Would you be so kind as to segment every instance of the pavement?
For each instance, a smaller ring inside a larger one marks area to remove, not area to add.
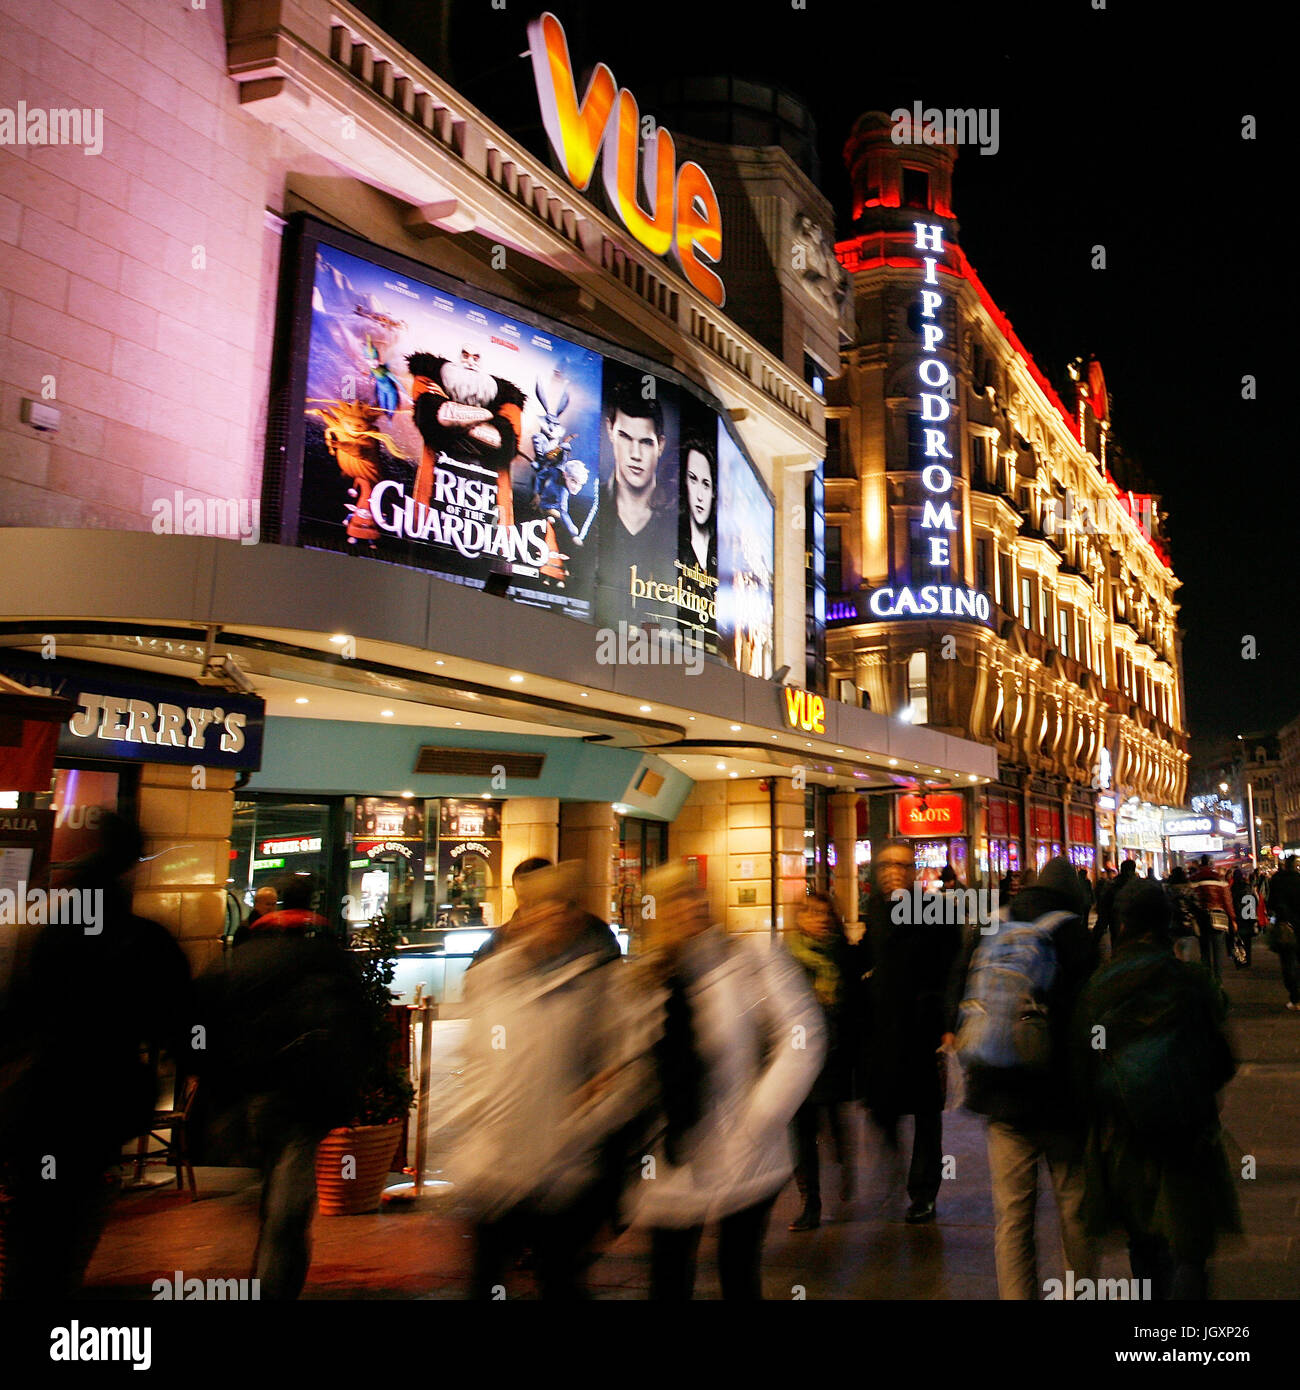
[[[865,1116],[853,1108],[858,1194],[850,1203],[837,1202],[839,1170],[825,1158],[823,1226],[805,1234],[786,1230],[800,1205],[792,1182],[778,1198],[764,1252],[765,1294],[770,1299],[968,1300],[996,1298],[992,1211],[982,1118],[960,1110],[944,1116],[944,1151],[951,1159],[934,1224],[910,1228],[902,1220],[907,1198],[891,1184],[866,1140]],[[1239,1173],[1244,1235],[1223,1242],[1211,1266],[1211,1297],[1222,1299],[1295,1299],[1300,1292],[1300,1013],[1287,1011],[1276,956],[1260,948],[1249,971],[1231,970],[1226,981],[1240,1071],[1224,1092],[1223,1115],[1228,1152]],[[198,1201],[164,1188],[128,1193],[120,1197],[88,1272],[86,1296],[93,1299],[148,1299],[158,1277],[247,1277],[257,1232],[258,1178],[249,1169],[197,1169]],[[314,1255],[304,1299],[455,1299],[463,1296],[471,1256],[468,1230],[454,1215],[453,1197],[444,1195],[360,1217],[316,1217]],[[628,1231],[605,1250],[592,1267],[590,1286],[597,1299],[642,1299],[649,1283],[645,1237]],[[1044,1170],[1038,1218],[1041,1279],[1063,1277],[1054,1206]],[[701,1250],[696,1297],[718,1298],[713,1239],[706,1234]],[[1104,1256],[1102,1277],[1129,1277],[1126,1253],[1118,1245]],[[533,1297],[533,1280],[525,1270],[507,1279],[507,1297]]]

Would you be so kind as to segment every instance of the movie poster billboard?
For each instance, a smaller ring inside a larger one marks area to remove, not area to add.
[[[719,530],[718,626],[719,654],[744,674],[769,679],[773,671],[774,635],[774,550],[773,507],[752,469],[720,419],[717,436],[720,487],[719,512],[726,522]]]
[[[589,618],[595,577],[596,467],[602,364],[599,354],[321,242],[316,249],[306,386],[301,529],[303,540],[324,539],[335,549],[341,528],[349,548],[483,586],[491,574],[502,575],[510,595]]]
[[[715,407],[677,375],[536,316],[532,321],[425,268],[300,217],[296,335],[290,355],[292,418],[283,484],[268,472],[268,515],[277,515],[281,540],[417,567],[459,584],[485,587],[604,628],[652,626],[674,630],[750,674],[771,676],[773,639],[773,509],[771,497]]]

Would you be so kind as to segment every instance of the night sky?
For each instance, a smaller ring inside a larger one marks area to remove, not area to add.
[[[1295,260],[1280,203],[1293,196],[1294,149],[1282,146],[1273,112],[1281,105],[1259,68],[1270,39],[1262,27],[1215,12],[1213,24],[1196,22],[1190,7],[1071,0],[1025,7],[1002,3],[884,5],[766,0],[627,5],[553,2],[580,71],[601,59],[633,93],[664,75],[728,73],[781,84],[811,107],[818,123],[823,185],[848,235],[848,187],[840,152],[853,121],[864,110],[909,106],[998,108],[1001,149],[992,157],[968,147],[955,166],[954,206],[967,255],[1045,374],[1063,389],[1067,361],[1094,353],[1103,365],[1111,397],[1113,436],[1164,498],[1179,578],[1189,722],[1197,745],[1248,730],[1273,730],[1300,711],[1300,668],[1283,603],[1300,600],[1300,550],[1294,501],[1295,443],[1280,421],[1285,375],[1293,355]],[[456,0],[450,12],[450,64],[433,62],[439,5],[377,0],[370,9],[494,120],[535,149],[540,131],[524,30],[541,5]],[[1256,375],[1258,400],[1242,401],[1241,377]],[[1242,140],[1242,117],[1258,117],[1258,139]],[[1106,246],[1107,270],[1091,269],[1093,245]],[[1257,659],[1242,659],[1245,636],[1256,638]]]

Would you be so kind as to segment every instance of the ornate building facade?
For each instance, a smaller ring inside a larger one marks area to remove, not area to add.
[[[966,881],[978,881],[1065,851],[1089,869],[1128,856],[1160,863],[1160,808],[1183,804],[1188,762],[1174,572],[1162,537],[1158,499],[1120,486],[1104,380],[1098,363],[1072,363],[1069,406],[1041,372],[963,254],[951,205],[952,145],[895,144],[888,117],[874,113],[860,118],[846,146],[856,235],[836,248],[852,282],[856,331],[828,397],[827,520],[828,592],[827,656],[833,693],[904,721],[991,744],[998,752],[999,777],[992,786],[969,789],[930,851],[934,863],[952,862]],[[872,835],[904,829],[898,794],[926,789],[920,782],[873,798]]]

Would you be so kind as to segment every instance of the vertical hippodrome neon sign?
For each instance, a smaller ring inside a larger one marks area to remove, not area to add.
[[[951,499],[954,477],[944,461],[953,462],[943,426],[952,410],[943,392],[952,378],[947,365],[936,354],[945,334],[938,320],[944,299],[938,288],[937,266],[943,247],[941,226],[916,222],[916,245],[925,267],[920,305],[921,331],[923,357],[918,367],[924,459],[921,481],[929,495],[924,502],[921,527],[927,533],[927,563],[945,575],[954,562],[951,551],[951,534],[957,530]],[[939,614],[988,620],[991,606],[985,594],[944,583],[923,585],[915,594],[909,587],[879,589],[872,594],[869,605],[874,616],[883,617]]]

